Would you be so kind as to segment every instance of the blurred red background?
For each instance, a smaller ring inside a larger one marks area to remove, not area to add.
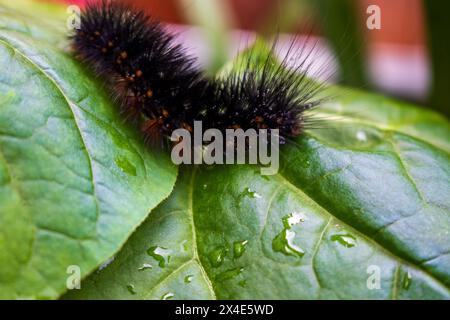
[[[423,18],[421,0],[357,0],[360,4],[359,8],[362,20],[367,16],[366,8],[370,5],[374,4],[379,5],[382,11],[382,20],[383,24],[382,29],[375,32],[368,32],[369,41],[397,43],[402,44],[424,44]],[[252,30],[257,30],[277,12],[284,0],[219,0],[226,3],[230,8],[237,28]],[[165,22],[172,23],[184,24],[188,23],[183,5],[178,0],[124,0],[132,3],[137,6],[146,10],[155,17]],[[87,0],[40,0],[43,1],[52,1],[69,3],[83,5]],[[191,0],[193,5],[197,0]],[[185,1],[189,4],[190,1]]]
[[[431,70],[428,58],[424,25],[424,17],[421,0],[354,0],[357,4],[364,44],[367,48],[366,68],[368,72],[368,87],[373,87],[390,94],[417,101],[424,101],[429,91],[431,78]],[[312,24],[312,34],[321,36],[320,23],[314,21],[314,16],[312,12],[300,12],[305,9],[299,6],[286,9],[286,3],[305,3],[306,0],[208,0],[224,6],[226,10],[227,23],[232,22],[232,28],[248,31],[259,31],[278,32],[277,28],[288,20],[287,14],[291,15],[288,29],[283,25],[283,32],[298,33],[310,33]],[[131,3],[161,21],[172,24],[188,25],[192,24],[192,17],[189,13],[193,6],[198,8],[206,0],[120,0]],[[228,51],[226,47],[220,45],[221,38],[217,43],[217,34],[213,30],[208,41],[201,40],[195,32],[191,34],[185,33],[184,40],[189,48],[193,47],[198,58],[208,64],[214,64],[207,60],[211,57],[210,48],[215,46],[216,53]],[[366,12],[368,5],[379,5],[381,12],[382,26],[380,30],[369,30],[365,27],[368,16]],[[213,13],[209,16],[206,8],[206,19],[210,20],[207,28],[222,28]],[[87,2],[93,0],[39,0],[76,4],[82,6]],[[178,30],[189,30],[190,28],[179,27]],[[330,49],[324,44],[325,51]],[[246,34],[241,31],[236,34]]]

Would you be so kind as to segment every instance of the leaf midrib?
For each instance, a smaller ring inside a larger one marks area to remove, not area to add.
[[[187,266],[192,263],[194,263],[198,266],[206,284],[210,292],[214,299],[218,299],[217,298],[212,282],[209,277],[199,257],[197,240],[193,208],[193,196],[195,175],[197,170],[195,168],[192,171],[191,176],[189,180],[188,191],[188,206],[186,210],[189,216],[190,221],[190,225],[192,232],[192,257],[182,263],[174,270],[161,279],[146,295],[145,293],[144,299],[151,297],[157,289],[161,287],[163,283],[178,273]]]
[[[196,236],[197,231],[195,227],[195,221],[193,207],[193,203],[194,181],[196,176],[197,168],[194,168],[192,171],[191,178],[188,186],[189,190],[188,205],[189,205],[188,210],[191,220],[191,224],[193,236],[193,258],[198,264],[202,274],[209,289],[214,299],[218,299],[217,298],[212,282],[209,277],[199,257],[198,249],[197,234]]]

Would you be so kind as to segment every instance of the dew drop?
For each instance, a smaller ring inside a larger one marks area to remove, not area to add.
[[[219,274],[216,278],[217,281],[220,282],[231,279],[241,274],[244,270],[243,266],[238,268],[236,268],[225,271]]]
[[[284,227],[288,229],[302,222],[305,222],[306,218],[300,213],[294,212],[286,216],[282,219]]]
[[[194,277],[193,275],[188,275],[184,278],[184,282],[187,283],[191,283]]]
[[[126,287],[130,294],[134,295],[137,294],[135,290],[135,288],[133,284],[128,284]]]
[[[171,251],[165,248],[157,246],[152,246],[154,247],[150,247],[147,251],[147,254],[155,259],[158,263],[159,267],[164,268],[170,261],[170,255]]]
[[[212,251],[210,255],[209,254],[209,259],[213,267],[218,267],[222,264],[224,259],[228,252],[228,249],[224,247],[219,247]]]
[[[331,240],[337,242],[346,247],[349,248],[356,246],[357,242],[355,237],[353,235],[347,234],[337,234],[331,236]]]
[[[169,300],[173,298],[174,297],[174,293],[170,292],[169,292],[165,294],[161,297],[161,300]]]
[[[247,287],[247,282],[244,278],[244,280],[242,280],[238,282],[239,286],[243,287],[243,288]]]
[[[252,191],[250,188],[246,188],[242,193],[242,196],[252,198],[254,199],[255,198],[257,199],[262,198],[261,195],[260,195],[256,192]]]
[[[356,135],[357,140],[359,140],[361,142],[367,142],[367,134],[363,131],[358,131]]]
[[[285,229],[275,237],[272,243],[273,250],[276,252],[280,252],[286,255],[290,256],[303,257],[305,253],[302,249],[293,243],[296,233],[287,229]]]
[[[108,266],[115,260],[115,256],[112,257],[105,262],[105,263],[101,265],[97,271],[98,272],[102,271],[104,269]]]
[[[243,240],[245,241],[238,241],[234,242],[233,246],[234,258],[237,259],[241,257],[244,253],[246,249],[247,243],[248,245],[248,240]]]
[[[295,244],[294,245],[294,240],[296,233],[290,229],[300,223],[305,221],[305,218],[302,214],[294,212],[282,218],[284,229],[273,239],[272,243],[272,247],[275,252],[279,252],[289,256],[303,257],[305,253],[304,250]]]
[[[408,290],[409,290],[410,287],[412,282],[412,276],[410,272],[408,270],[404,275],[403,277],[402,284],[403,289]]]
[[[132,176],[136,176],[137,175],[137,171],[135,166],[127,159],[125,157],[119,156],[121,157],[117,157],[115,160],[116,165],[121,169],[121,171],[127,174]]]
[[[180,251],[185,252],[189,251],[188,250],[188,242],[187,240],[183,240],[180,245]]]
[[[308,160],[304,161],[301,162],[302,166],[302,167],[307,168],[309,168],[311,164],[312,163]]]
[[[148,269],[152,269],[153,267],[152,265],[145,263],[140,267],[139,266],[138,271],[143,271]]]

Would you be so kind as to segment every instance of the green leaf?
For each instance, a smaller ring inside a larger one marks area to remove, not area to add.
[[[186,173],[179,177],[176,188],[170,198],[157,208],[132,236],[122,250],[106,268],[98,271],[82,283],[83,290],[72,290],[65,298],[127,299],[143,298],[148,299],[160,299],[169,294],[174,294],[174,299],[210,299],[215,297],[212,286],[199,258],[196,237],[192,204],[194,190],[190,176],[190,168],[187,168]]]
[[[0,261],[0,298],[56,298],[66,290],[69,265],[80,266],[81,276],[85,276],[119,250],[129,236],[146,217],[150,211],[169,195],[175,182],[177,171],[167,155],[148,150],[137,131],[125,124],[118,111],[104,91],[101,84],[66,52],[60,48],[67,47],[64,10],[56,9],[54,16],[39,20],[37,6],[27,2],[25,13],[0,5]]]
[[[172,195],[148,216],[119,251],[126,239],[156,205],[171,192],[177,172],[167,156],[154,152],[143,146],[137,132],[124,123],[99,84],[66,51],[63,11],[40,21],[37,7],[30,4],[26,13],[0,6],[0,234],[0,298],[55,298],[65,291],[68,266],[79,265],[84,277],[104,262],[109,261],[82,282],[82,290],[72,290],[63,298],[170,299],[259,299],[335,299],[450,299],[450,124],[439,115],[376,95],[335,87],[326,93],[335,98],[317,110],[316,117],[324,120],[320,129],[310,130],[293,144],[283,147],[282,169],[277,176],[261,176],[258,167],[246,166],[184,167]]]
[[[69,16],[66,12],[65,7],[49,3],[38,2],[30,0],[22,0],[10,1],[0,0],[0,31],[13,31],[30,36],[35,39],[62,46],[67,45],[66,40],[67,30],[65,21]]]
[[[84,280],[81,290],[73,290],[64,298],[123,299],[188,299],[199,298],[242,299],[450,299],[450,151],[450,125],[444,118],[428,111],[376,95],[335,87],[325,93],[336,98],[316,110],[316,118],[326,119],[321,123],[322,129],[310,130],[293,144],[283,147],[282,169],[277,176],[261,176],[258,167],[244,166],[186,167],[182,170],[174,193],[133,235],[111,264]]]

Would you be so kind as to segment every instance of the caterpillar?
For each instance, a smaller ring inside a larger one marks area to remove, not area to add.
[[[167,32],[159,21],[130,6],[120,2],[104,0],[99,2],[89,3],[81,13],[81,27],[71,36],[72,46],[76,56],[93,70],[96,76],[105,82],[114,100],[118,102],[125,117],[140,126],[146,140],[156,145],[166,146],[171,143],[169,138],[174,130],[183,128],[191,132],[195,121],[202,121],[204,129],[214,128],[223,132],[227,129],[265,129],[269,130],[278,129],[281,142],[300,136],[306,128],[305,112],[317,106],[322,101],[314,97],[320,86],[305,80],[305,74],[299,75],[297,69],[285,69],[285,60],[276,65],[269,55],[256,59],[248,58],[240,63],[240,67],[216,77],[210,77],[198,67],[197,60],[186,53],[185,49],[174,41],[174,36]],[[255,60],[263,61],[257,64]]]

